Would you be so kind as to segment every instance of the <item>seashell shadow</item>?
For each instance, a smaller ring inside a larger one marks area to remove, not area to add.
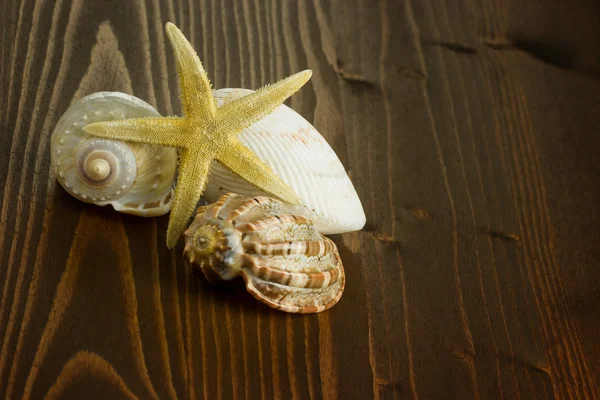
[[[218,311],[228,307],[233,310],[240,311],[246,315],[265,316],[274,315],[278,315],[285,318],[287,313],[280,312],[275,309],[266,306],[257,300],[248,293],[245,286],[244,280],[240,277],[227,281],[212,283],[207,280],[201,272],[192,268],[189,262],[183,261],[184,274],[189,274],[190,284],[186,284],[185,279],[178,279],[177,285],[179,290],[183,292],[191,290],[193,298],[197,296],[202,303],[211,303]],[[164,286],[164,290],[170,290],[166,282],[161,281],[160,284]],[[304,315],[298,315],[300,318]],[[180,250],[178,247],[176,251]]]
[[[290,317],[295,318],[317,317],[319,314],[303,314],[282,312],[274,308],[268,307],[263,304],[250,295],[247,290],[243,279],[239,277],[232,280],[224,282],[210,283],[202,274],[195,271],[190,266],[190,273],[196,282],[197,293],[194,295],[205,297],[207,301],[211,301],[219,308],[229,307],[229,308],[242,311],[246,315],[267,316],[274,315],[283,318]]]

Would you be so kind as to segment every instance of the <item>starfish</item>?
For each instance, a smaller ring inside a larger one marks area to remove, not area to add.
[[[172,205],[167,232],[167,247],[173,248],[186,227],[189,218],[193,213],[206,185],[209,169],[213,160],[217,160],[233,172],[262,190],[284,201],[295,204],[299,202],[297,195],[257,156],[241,143],[237,137],[237,133],[269,114],[310,79],[312,73],[309,69],[295,74],[274,84],[266,86],[248,95],[217,108],[208,77],[195,51],[183,34],[175,25],[169,22],[165,27],[174,51],[179,77],[183,117],[135,118],[115,121],[91,123],[84,128],[89,134],[103,138],[180,148],[179,174]]]

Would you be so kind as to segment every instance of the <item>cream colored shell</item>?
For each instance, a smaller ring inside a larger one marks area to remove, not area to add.
[[[311,219],[322,234],[332,234],[358,230],[364,226],[366,219],[360,200],[343,166],[333,150],[326,141],[308,121],[287,106],[281,105],[270,114],[239,133],[239,140],[271,167],[277,175],[295,191],[303,204],[294,209],[294,214],[303,215]],[[224,193],[232,192],[248,196],[269,196],[267,194],[237,176],[216,161],[210,170],[208,182],[203,197],[213,203]],[[219,106],[252,92],[245,89],[220,89],[212,92]]]
[[[170,208],[177,166],[177,149],[102,139],[88,135],[82,128],[86,125],[93,122],[142,117],[156,117],[161,116],[152,106],[133,96],[116,92],[99,92],[87,96],[73,103],[57,123],[51,139],[51,161],[56,178],[67,192],[82,201],[103,206],[109,204],[117,211],[142,216],[156,216],[166,214]]]

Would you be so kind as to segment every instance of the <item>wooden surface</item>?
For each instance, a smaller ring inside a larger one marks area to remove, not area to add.
[[[249,398],[274,399],[600,398],[600,260],[599,241],[600,7],[595,0],[561,2],[506,0],[293,0],[250,1],[188,0],[164,1],[0,0],[0,187],[2,191],[0,226],[0,398]],[[334,237],[347,270],[347,289],[338,305],[321,315],[299,316],[273,311],[253,300],[240,283],[218,288],[194,279],[183,261],[181,247],[169,252],[165,245],[166,218],[144,219],[78,202],[61,189],[50,170],[49,140],[54,124],[75,98],[104,89],[136,94],[165,114],[180,114],[175,65],[163,28],[167,20],[175,22],[193,42],[215,87],[257,87],[308,67],[314,71],[313,79],[288,103],[316,126],[337,152],[357,188],[369,222],[363,231]]]

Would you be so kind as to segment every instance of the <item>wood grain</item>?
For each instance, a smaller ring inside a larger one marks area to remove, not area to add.
[[[201,398],[320,399],[533,398],[600,399],[600,261],[598,132],[600,128],[600,8],[594,0],[579,0],[549,7],[545,1],[321,0],[187,0],[162,1],[0,0],[0,334],[0,398]],[[240,282],[221,287],[196,280],[184,263],[181,246],[169,252],[164,244],[167,218],[142,219],[78,202],[61,189],[50,170],[49,140],[54,125],[73,100],[102,89],[129,92],[147,101],[165,115],[180,113],[175,65],[163,28],[166,21],[174,21],[193,42],[215,86],[256,88],[308,67],[314,72],[311,82],[288,102],[326,137],[348,170],[364,206],[368,221],[364,231],[335,236],[347,274],[346,292],[337,306],[320,315],[296,316],[273,311],[251,299]]]

